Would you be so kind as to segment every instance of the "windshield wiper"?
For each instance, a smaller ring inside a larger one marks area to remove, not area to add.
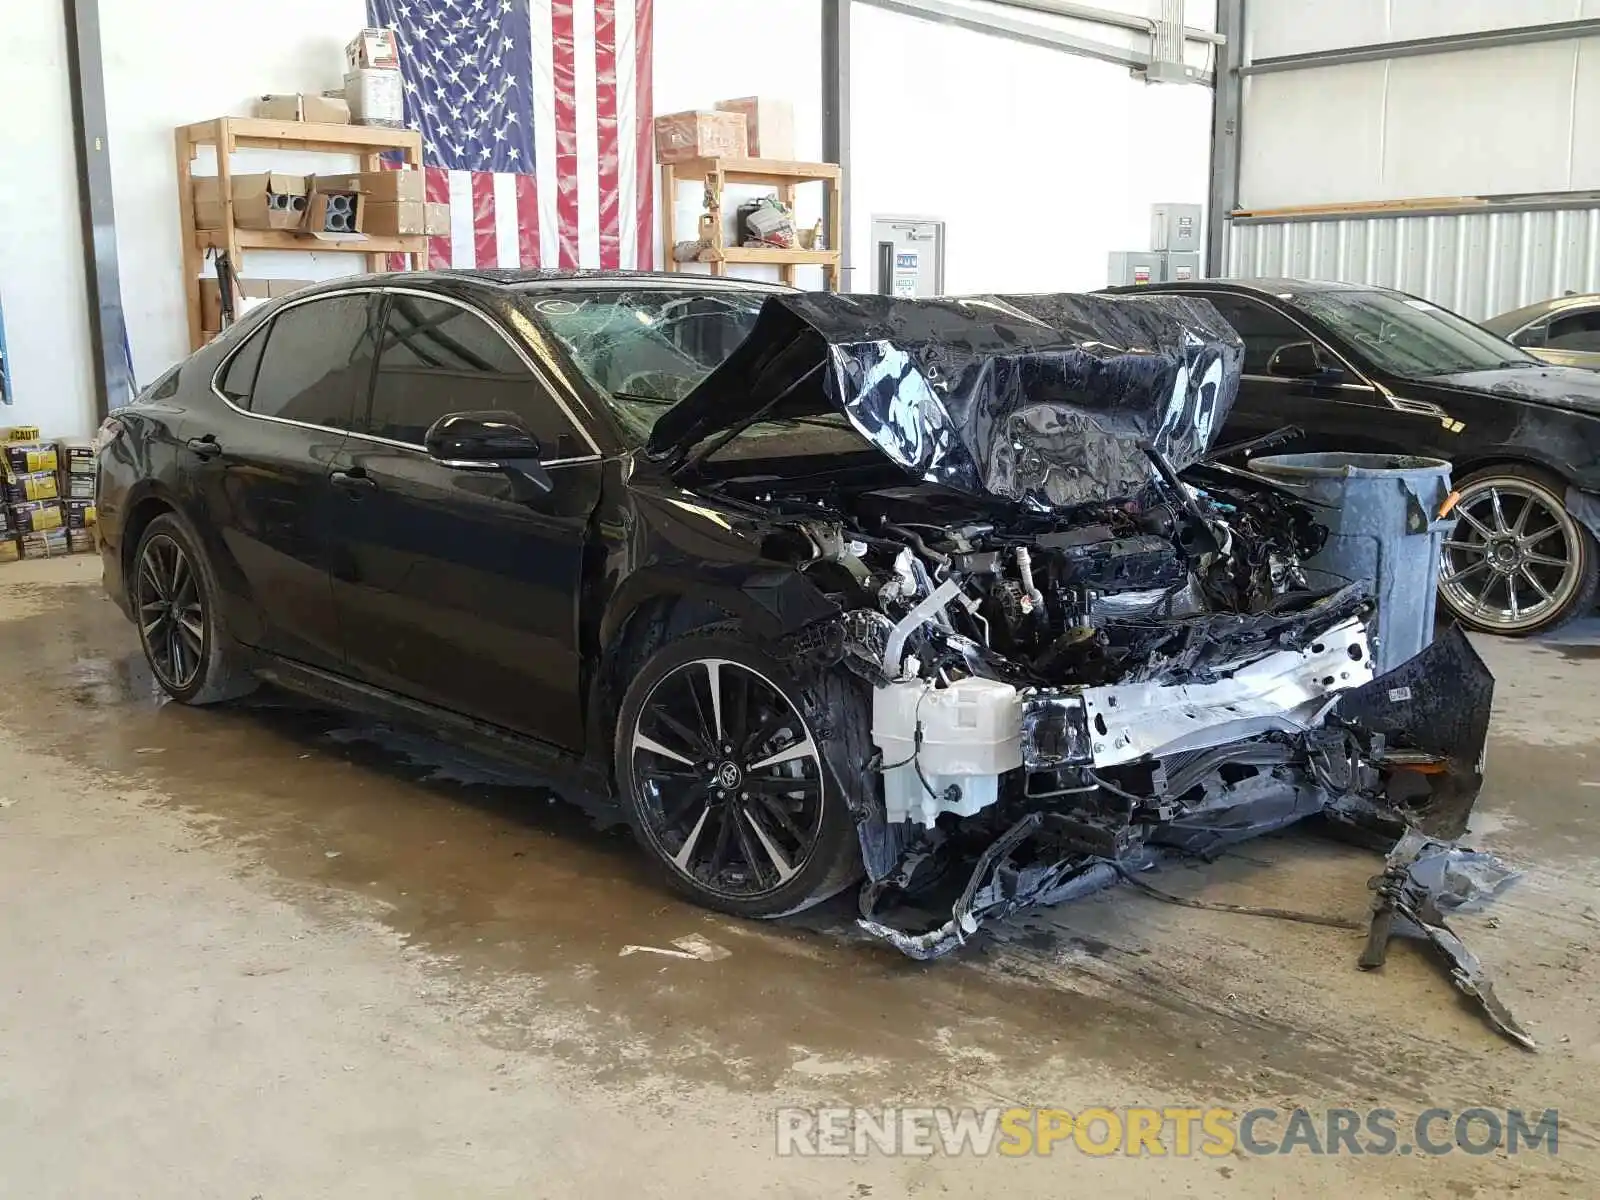
[[[677,400],[659,396],[655,396],[619,391],[611,391],[610,394],[615,398],[628,401],[633,401],[664,406],[670,406],[676,404]]]

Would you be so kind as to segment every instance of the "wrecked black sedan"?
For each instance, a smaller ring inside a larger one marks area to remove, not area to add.
[[[483,272],[371,277],[324,285],[260,307],[108,420],[98,436],[100,543],[107,589],[133,620],[157,681],[175,700],[198,704],[239,696],[261,678],[564,770],[617,800],[648,856],[675,887],[706,906],[764,918],[800,910],[861,881],[864,926],[918,958],[958,946],[984,919],[1100,886],[1162,849],[1202,854],[1315,814],[1391,841],[1410,827],[1453,836],[1476,795],[1492,682],[1460,635],[1448,636],[1388,677],[1373,678],[1372,603],[1358,580],[1332,590],[1308,588],[1301,565],[1327,535],[1287,492],[1205,461],[1239,386],[1241,343],[1209,303],[1184,297],[995,296],[943,301],[800,294],[670,276],[605,277]]]

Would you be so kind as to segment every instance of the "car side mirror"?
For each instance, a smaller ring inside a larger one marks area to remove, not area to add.
[[[1331,381],[1343,373],[1336,364],[1329,362],[1313,341],[1302,341],[1282,345],[1273,352],[1268,364],[1268,373],[1277,377],[1304,380]]]
[[[431,458],[443,465],[462,470],[504,473],[510,477],[520,499],[525,499],[528,489],[537,494],[548,494],[554,486],[541,461],[542,448],[537,437],[525,429],[515,413],[489,411],[445,414],[431,426],[425,436],[426,449]]]

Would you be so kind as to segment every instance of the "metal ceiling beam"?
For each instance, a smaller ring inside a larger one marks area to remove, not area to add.
[[[839,190],[839,226],[840,244],[833,248],[840,252],[840,291],[851,292],[851,216],[849,202],[851,99],[851,47],[850,34],[852,0],[822,0],[821,60],[823,128],[823,159],[841,166],[840,179],[825,184],[825,205],[831,205],[833,189]]]
[[[1147,70],[1151,61],[1150,51],[1133,49],[1100,42],[997,13],[985,12],[948,0],[861,0],[862,4],[912,17],[962,28],[989,35],[1091,58],[1136,70]]]
[[[1118,28],[1154,34],[1155,23],[1153,18],[1077,3],[1073,0],[989,0],[999,6],[1028,10]],[[1221,44],[1221,34],[1186,26],[1183,32],[1186,40],[1212,44]]]
[[[133,397],[135,386],[127,351],[127,336],[120,294],[120,282],[103,75],[98,0],[64,0],[64,13],[77,167],[97,421]]]
[[[1216,53],[1211,150],[1207,209],[1206,276],[1217,277],[1225,271],[1229,228],[1229,215],[1238,205],[1242,109],[1242,82],[1238,69],[1243,59],[1245,0],[1217,0],[1217,29],[1224,39]]]
[[[1600,19],[1592,18],[1571,21],[1371,44],[1258,59],[1239,68],[1242,76],[1303,70],[1399,58],[1425,56],[1600,36]]]

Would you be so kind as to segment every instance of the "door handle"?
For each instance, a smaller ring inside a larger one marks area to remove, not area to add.
[[[365,491],[376,489],[376,483],[363,468],[357,466],[346,469],[336,470],[329,475],[330,481],[334,487],[357,495]]]
[[[217,457],[222,453],[222,449],[212,434],[207,436],[188,439],[185,447],[202,459],[207,460]]]

